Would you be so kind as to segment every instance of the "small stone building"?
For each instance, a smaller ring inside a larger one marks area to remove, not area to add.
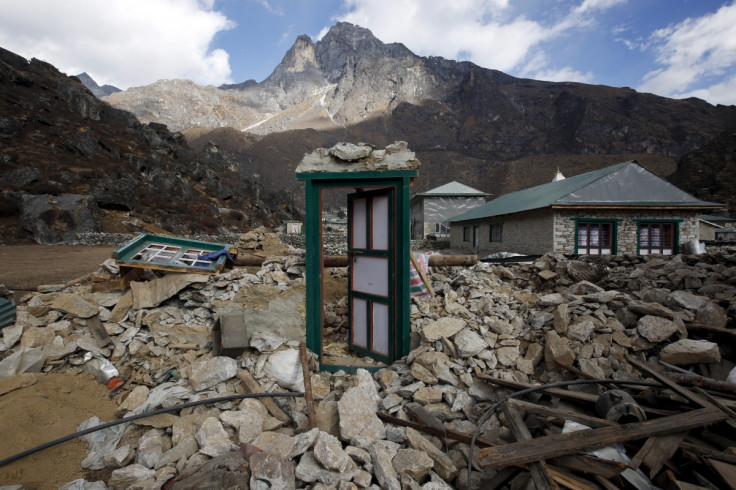
[[[448,220],[458,215],[483,205],[490,194],[478,190],[454,181],[423,193],[418,193],[412,196],[410,213],[411,221],[411,239],[420,240],[426,237],[445,238],[449,237],[450,228]]]
[[[724,205],[699,200],[642,167],[635,161],[627,161],[616,165],[505,195],[451,219],[451,247],[473,253],[488,254],[504,251],[530,255],[536,255],[550,252],[585,255],[634,254],[678,254],[682,243],[699,239],[699,216],[705,211],[724,208]]]

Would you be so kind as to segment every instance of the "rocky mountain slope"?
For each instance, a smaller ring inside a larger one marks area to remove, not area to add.
[[[319,146],[329,147],[337,141],[367,142],[380,146],[398,140],[406,140],[423,164],[415,189],[419,192],[455,179],[496,195],[547,182],[559,165],[565,175],[574,175],[632,158],[665,178],[676,170],[678,158],[702,146],[723,131],[736,126],[736,106],[713,106],[699,99],[674,100],[628,89],[566,82],[549,82],[521,79],[465,62],[417,56],[400,44],[384,44],[368,30],[348,23],[338,23],[317,43],[301,35],[271,75],[261,83],[249,82],[219,87],[201,87],[187,81],[167,80],[110,95],[104,100],[134,113],[143,121],[156,121],[189,135],[192,130],[198,142],[225,144],[242,159],[253,163],[266,187],[278,182],[299,193],[299,185],[292,173],[303,154]],[[231,127],[245,134],[241,141],[233,134],[211,129]],[[227,142],[219,139],[227,133]]]
[[[238,161],[231,161],[213,145],[205,145],[202,151],[191,149],[181,133],[172,133],[161,123],[142,124],[134,115],[99,100],[77,79],[68,77],[49,64],[35,59],[30,61],[0,48],[0,206],[0,235],[4,243],[31,238],[41,243],[75,242],[79,232],[102,232],[125,233],[153,226],[181,235],[241,232],[262,224],[273,226],[293,216],[289,194],[261,192]]]

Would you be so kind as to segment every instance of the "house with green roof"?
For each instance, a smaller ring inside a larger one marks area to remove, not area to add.
[[[454,181],[425,192],[414,194],[411,199],[410,215],[411,223],[411,239],[423,239],[427,237],[444,238],[449,237],[450,226],[447,220],[484,204],[489,194]]]
[[[598,170],[548,183],[505,195],[451,219],[451,247],[474,253],[489,254],[503,251],[534,255],[550,252],[568,254],[599,255],[631,253],[638,254],[678,254],[682,243],[699,239],[699,218],[704,212],[724,208],[721,204],[699,200],[639,165],[636,161],[627,161]]]

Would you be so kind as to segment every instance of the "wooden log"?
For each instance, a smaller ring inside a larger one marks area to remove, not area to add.
[[[715,406],[699,394],[696,394],[682,387],[663,374],[645,364],[638,361],[630,356],[627,356],[626,360],[640,371],[653,377],[658,381],[682,397],[695,404],[705,408],[711,408]]]
[[[590,416],[569,410],[550,407],[515,399],[510,399],[506,402],[513,406],[513,407],[528,413],[534,413],[555,418],[561,420],[570,420],[593,428],[619,425],[617,423],[604,419]]]
[[[705,408],[689,412],[639,423],[633,423],[616,426],[585,430],[553,435],[505,445],[481,449],[480,454],[480,467],[486,471],[493,470],[510,465],[524,464],[549,458],[598,449],[616,442],[624,442],[654,436],[686,431],[724,421],[728,416],[719,410]]]
[[[239,370],[236,375],[243,383],[246,389],[251,393],[265,393],[257,380],[252,375],[248,370]],[[286,413],[282,411],[274,401],[269,398],[259,398],[259,400],[265,407],[272,416],[285,423],[289,423],[292,419]]]
[[[471,266],[478,262],[476,255],[447,255],[433,254],[429,256],[428,264],[430,267],[451,266]],[[260,266],[266,261],[266,257],[254,255],[240,255],[234,259],[234,264],[238,266]],[[326,255],[322,257],[323,267],[348,267],[348,261],[347,255]]]
[[[305,397],[308,413],[308,418],[310,429],[317,427],[316,418],[314,408],[314,402],[311,383],[311,374],[309,369],[306,345],[303,340],[300,344],[300,357],[302,368],[304,381]]]

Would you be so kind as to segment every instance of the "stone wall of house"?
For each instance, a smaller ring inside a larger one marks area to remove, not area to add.
[[[575,254],[575,218],[599,219],[604,220],[619,219],[617,230],[617,253],[622,254],[626,253],[637,254],[637,220],[682,220],[679,224],[679,242],[681,250],[684,243],[694,239],[699,241],[699,213],[692,211],[673,210],[647,211],[637,210],[628,212],[622,211],[602,211],[580,210],[569,211],[557,210],[554,215],[554,252],[569,254]]]
[[[485,255],[504,251],[532,255],[543,254],[552,250],[553,244],[553,213],[549,208],[516,215],[511,219],[476,220],[457,223],[452,223],[450,240],[451,248],[472,252],[472,226],[478,226],[479,242],[479,255]],[[493,223],[503,225],[501,242],[490,242],[490,227]],[[463,230],[465,226],[470,227],[469,241],[463,241]]]

